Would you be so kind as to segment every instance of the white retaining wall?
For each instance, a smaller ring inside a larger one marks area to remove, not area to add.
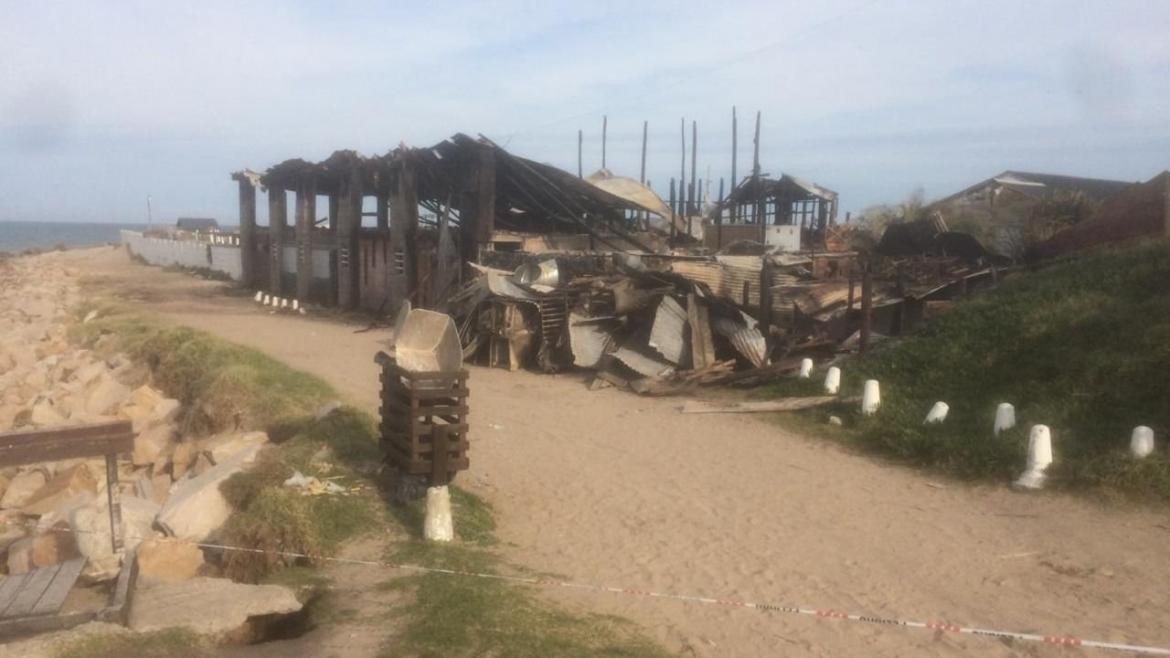
[[[235,280],[241,280],[242,266],[240,248],[233,246],[214,246],[192,240],[178,240],[166,238],[146,237],[140,232],[121,230],[122,243],[127,246],[131,253],[144,259],[147,263],[164,267],[174,265],[185,267],[208,269],[224,273]]]

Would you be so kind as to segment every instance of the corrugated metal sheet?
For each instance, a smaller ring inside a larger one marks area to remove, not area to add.
[[[593,369],[598,366],[601,359],[612,338],[608,331],[595,322],[591,322],[585,317],[571,312],[569,324],[569,338],[575,366]]]
[[[670,362],[677,365],[681,364],[686,353],[685,329],[687,325],[687,312],[669,295],[663,297],[658,306],[652,328],[649,345],[656,350]]]
[[[614,357],[636,372],[644,376],[654,378],[660,378],[668,376],[675,372],[675,367],[642,354],[627,347],[622,346],[614,353]]]
[[[737,351],[747,359],[756,367],[762,367],[767,364],[767,351],[765,339],[757,327],[746,327],[726,318],[718,318],[713,321],[713,326],[718,333],[728,338]]]

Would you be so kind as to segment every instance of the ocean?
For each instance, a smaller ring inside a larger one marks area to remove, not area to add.
[[[141,230],[145,228],[145,224],[121,224],[66,222],[40,222],[0,221],[0,252],[18,253],[27,249],[51,249],[59,245],[70,247],[89,246],[120,242],[120,229]]]

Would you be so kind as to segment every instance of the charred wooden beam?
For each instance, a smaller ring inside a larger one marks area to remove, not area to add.
[[[268,191],[269,224],[270,278],[269,287],[272,294],[279,296],[283,294],[282,286],[284,251],[284,236],[287,226],[287,194],[283,187],[276,186],[269,186]]]
[[[376,197],[376,206],[377,228],[380,230],[387,230],[389,226],[389,212],[388,195],[381,191]]]

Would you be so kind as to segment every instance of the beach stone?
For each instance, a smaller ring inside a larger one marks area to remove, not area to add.
[[[88,395],[85,409],[87,413],[95,415],[103,415],[113,410],[131,394],[131,390],[108,375],[103,375]]]
[[[82,494],[95,495],[98,488],[97,479],[86,463],[80,463],[62,470],[54,476],[22,506],[21,511],[26,514],[41,516],[49,513]]]
[[[246,585],[219,578],[197,577],[182,582],[158,585],[138,591],[129,618],[129,627],[139,633],[179,627],[185,627],[199,634],[220,638],[241,632],[250,619],[255,617],[292,614],[298,612],[302,606],[290,588],[274,585]]]
[[[37,427],[47,427],[61,425],[66,423],[66,419],[57,410],[50,400],[46,398],[38,401],[32,405],[28,418],[28,422]]]
[[[12,575],[26,573],[36,568],[57,564],[81,556],[74,537],[66,523],[59,523],[45,532],[13,542],[8,549],[8,573]]]
[[[196,577],[200,569],[204,564],[203,552],[195,544],[166,537],[153,537],[143,541],[137,548],[137,560],[139,572],[139,582],[146,586],[162,583],[172,583],[185,581]]]
[[[14,476],[0,499],[0,508],[5,509],[20,508],[34,496],[47,482],[46,474],[41,470],[36,469],[21,472]]]
[[[248,432],[232,432],[215,435],[202,439],[199,443],[201,449],[209,454],[213,463],[218,464],[223,462],[242,451],[255,448],[267,442],[268,438],[267,433],[260,431],[252,431]]]
[[[87,385],[95,380],[100,376],[108,371],[105,364],[100,362],[94,362],[80,368],[73,373],[72,379]]]
[[[137,434],[134,440],[134,448],[132,456],[132,463],[138,466],[153,464],[165,451],[170,444],[177,436],[177,432],[174,426],[164,424],[151,427]]]
[[[213,535],[231,514],[231,506],[219,490],[219,485],[230,476],[249,468],[261,446],[257,444],[238,453],[197,476],[177,483],[157,518],[158,525],[169,535],[183,539],[202,541]]]
[[[113,553],[108,504],[103,497],[93,503],[79,507],[69,515],[68,527],[75,534],[78,551],[88,559],[81,575],[91,582],[97,582],[114,579],[121,569],[121,557]],[[152,528],[153,522],[160,509],[158,503],[134,496],[128,496],[121,499],[122,540],[126,551],[133,551],[143,540],[154,536]]]

